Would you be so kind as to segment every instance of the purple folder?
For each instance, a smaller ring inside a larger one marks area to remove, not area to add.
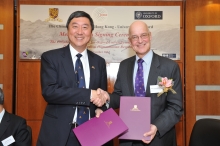
[[[104,144],[110,140],[114,138],[120,134],[126,131],[128,128],[125,124],[120,118],[116,112],[111,108],[101,114],[99,118],[97,118],[95,117],[86,122],[79,126],[73,129],[73,131],[78,139],[82,146],[100,146]]]
[[[120,139],[139,140],[145,139],[146,140],[150,140],[150,136],[146,137],[142,136],[147,132],[150,131],[150,127],[151,107],[151,98],[149,97],[143,97],[125,96],[121,96],[120,100],[120,104],[119,115],[120,117],[128,127],[129,129],[118,138]]]

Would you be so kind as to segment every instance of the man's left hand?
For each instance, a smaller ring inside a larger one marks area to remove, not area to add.
[[[144,134],[145,137],[150,136],[150,140],[146,140],[142,139],[143,142],[147,144],[148,144],[153,140],[155,136],[157,131],[157,127],[156,126],[151,124],[150,131],[145,133]]]

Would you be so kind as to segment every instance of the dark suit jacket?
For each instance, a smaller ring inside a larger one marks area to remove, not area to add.
[[[151,97],[151,123],[157,126],[159,132],[151,142],[150,146],[176,146],[175,124],[179,121],[183,112],[182,107],[182,86],[180,72],[178,64],[174,61],[164,57],[162,57],[154,53],[153,52],[153,56],[149,74],[146,90],[146,97]],[[114,92],[110,96],[110,107],[119,108],[120,102],[120,96],[134,96],[133,77],[134,68],[135,60],[135,56],[132,57],[125,60],[120,63],[119,69],[116,81],[114,88]],[[157,93],[150,93],[150,85],[156,85],[158,76],[165,77],[169,79],[173,79],[174,83],[173,89],[178,93],[174,95],[172,92],[168,92],[168,94],[163,94],[159,97],[157,97]],[[121,141],[120,146],[130,146],[132,145],[131,141]],[[137,142],[141,146],[145,144],[141,141]]]
[[[42,94],[47,104],[42,122],[41,128],[38,139],[37,146],[65,146],[71,129],[71,124],[74,116],[75,110],[77,105],[86,106],[90,106],[90,113],[91,117],[95,117],[95,109],[97,108],[94,104],[90,103],[90,99],[91,89],[97,90],[97,87],[107,91],[107,81],[106,64],[104,59],[99,56],[88,50],[87,49],[90,69],[90,82],[89,89],[78,88],[76,82],[73,63],[70,52],[69,45],[65,47],[58,49],[48,51],[42,54],[41,61],[41,80]],[[103,105],[103,110],[105,110],[104,107]]]
[[[4,146],[3,145],[1,141],[7,138],[12,135],[15,140],[15,142],[8,146],[31,146],[31,134],[27,129],[26,120],[23,118],[16,115],[11,114],[6,111],[5,110],[5,114],[3,116],[2,120],[0,124],[0,146]]]

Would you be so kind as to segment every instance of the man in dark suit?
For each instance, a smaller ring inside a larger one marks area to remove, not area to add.
[[[2,90],[0,87],[0,146],[6,145],[11,146],[31,146],[31,135],[32,135],[29,130],[28,132],[26,121],[25,119],[19,116],[12,114],[8,113],[4,108],[3,106],[4,102],[4,95]]]
[[[67,33],[69,40],[69,44],[65,47],[44,52],[41,57],[41,81],[42,95],[47,103],[37,143],[37,146],[78,146],[80,145],[72,130],[76,125],[79,108],[88,107],[90,115],[89,118],[95,116],[96,112],[100,111],[99,106],[102,110],[106,110],[105,106],[100,107],[106,100],[98,95],[96,90],[100,88],[107,91],[107,77],[105,60],[87,49],[87,45],[91,38],[94,27],[93,21],[89,14],[82,11],[76,11],[69,16],[66,26],[67,28]],[[78,54],[81,54],[80,62],[82,62],[85,85],[81,88],[78,87],[78,81],[76,65]]]
[[[179,121],[183,113],[182,104],[182,88],[181,77],[179,68],[178,64],[174,61],[156,54],[150,49],[152,36],[147,26],[144,22],[140,21],[134,21],[129,28],[129,41],[133,49],[136,53],[136,55],[127,59],[123,60],[120,64],[116,81],[114,86],[114,90],[109,99],[109,95],[107,92],[101,91],[108,99],[110,103],[108,107],[119,108],[120,102],[120,96],[139,96],[134,93],[138,92],[139,87],[135,87],[136,77],[136,73],[139,69],[138,64],[139,59],[143,60],[143,87],[146,90],[142,92],[144,97],[151,97],[151,126],[150,131],[145,131],[147,132],[142,134],[145,136],[149,136],[152,138],[148,141],[144,140],[140,141],[126,140],[120,140],[120,146],[177,146],[176,139],[175,124]],[[171,91],[161,94],[158,98],[158,93],[154,93],[150,91],[151,86],[157,84],[158,77],[166,77],[169,79],[173,79],[174,84],[171,88],[177,92],[174,95]]]

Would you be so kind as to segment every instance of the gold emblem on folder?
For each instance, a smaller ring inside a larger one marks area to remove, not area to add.
[[[107,121],[109,122],[104,121],[108,128],[110,128],[110,125],[114,122],[110,121]]]
[[[134,105],[134,107],[130,110],[133,111],[140,111],[137,106],[138,105]]]

